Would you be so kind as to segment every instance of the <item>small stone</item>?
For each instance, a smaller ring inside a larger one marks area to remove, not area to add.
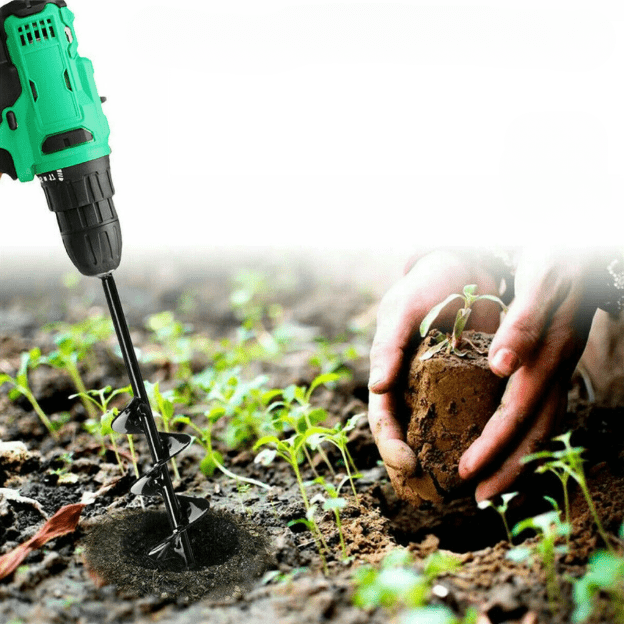
[[[32,455],[28,450],[24,443],[19,441],[9,441],[5,442],[0,442],[0,468],[4,470],[10,469],[14,471],[22,465],[32,457]]]

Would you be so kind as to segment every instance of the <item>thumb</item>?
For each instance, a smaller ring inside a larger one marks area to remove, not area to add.
[[[522,364],[529,360],[539,343],[549,323],[555,303],[551,294],[538,289],[518,294],[501,324],[492,342],[489,353],[489,362],[491,370],[500,377],[507,377],[514,373]]]

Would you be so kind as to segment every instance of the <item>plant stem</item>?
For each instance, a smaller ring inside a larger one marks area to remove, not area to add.
[[[115,436],[112,434],[110,434],[110,438],[117,462],[123,475],[125,475],[126,471],[121,460],[116,442]]]
[[[594,504],[585,479],[583,475],[579,475],[578,482],[582,490],[591,513],[600,535],[609,551],[613,552],[613,548],[603,527]]]
[[[127,437],[133,465],[135,473],[137,479],[140,478],[140,474],[138,468],[135,450],[134,445],[133,438],[130,433]]]
[[[335,521],[338,529],[340,542],[343,556],[343,560],[347,558],[347,554],[346,545],[344,538],[342,529],[342,525],[340,515],[338,509],[334,509]]]
[[[40,406],[38,402],[30,390],[21,386],[16,386],[19,390],[28,400],[31,404],[34,410],[54,440],[59,441],[59,436],[54,427],[51,421]]]
[[[66,359],[66,369],[76,388],[79,394],[81,394],[81,400],[89,417],[95,420],[99,417],[93,405],[89,400],[84,397],[89,394],[88,393],[77,366],[70,359]]]
[[[208,425],[207,432],[202,430],[193,423],[191,421],[190,425],[200,436],[200,440],[206,451],[217,468],[224,474],[237,482],[241,481],[270,490],[271,486],[257,480],[239,476],[230,471],[217,460],[212,447],[211,436],[212,424]]]

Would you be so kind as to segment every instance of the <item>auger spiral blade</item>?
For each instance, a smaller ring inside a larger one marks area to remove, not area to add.
[[[188,528],[202,517],[209,510],[209,502],[203,499],[175,494],[167,464],[170,459],[189,446],[193,439],[191,435],[176,433],[162,433],[157,430],[113,277],[109,274],[101,277],[108,305],[135,398],[130,403],[113,421],[112,428],[116,432],[128,434],[146,434],[148,444],[154,465],[150,471],[135,482],[130,491],[136,495],[155,496],[159,495],[163,498],[172,532],[170,536],[150,550],[149,555],[162,562],[171,559],[182,560],[186,569],[192,568],[195,562],[188,534]]]

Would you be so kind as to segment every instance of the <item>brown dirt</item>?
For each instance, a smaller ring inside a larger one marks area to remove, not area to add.
[[[416,453],[418,466],[414,481],[415,488],[423,499],[438,503],[466,492],[468,485],[459,478],[458,469],[459,461],[463,453],[480,434],[487,422],[498,406],[505,386],[505,381],[492,374],[488,364],[487,355],[492,336],[478,332],[464,332],[465,339],[460,347],[465,354],[462,358],[443,349],[428,359],[421,359],[427,350],[436,344],[435,336],[438,332],[434,330],[423,341],[411,360],[406,381],[405,400],[408,410],[405,415],[407,442]]]
[[[479,610],[483,624],[513,623],[568,624],[571,616],[571,581],[584,572],[588,556],[601,544],[581,493],[571,487],[573,518],[571,552],[557,558],[562,600],[555,616],[549,610],[541,566],[536,562],[516,564],[505,558],[509,549],[500,519],[494,510],[479,511],[470,495],[435,505],[427,501],[417,508],[398,500],[389,483],[365,421],[351,435],[350,449],[363,476],[357,481],[359,504],[351,503],[341,512],[349,560],[342,560],[338,534],[331,512],[319,513],[318,520],[331,550],[325,575],[312,535],[299,525],[288,527],[288,523],[305,515],[290,469],[278,462],[266,468],[253,463],[253,453],[218,447],[228,465],[240,474],[265,481],[273,487],[269,494],[255,489],[240,492],[235,483],[218,473],[208,478],[197,469],[204,452],[194,443],[179,460],[181,478],[176,489],[210,499],[211,507],[255,527],[266,537],[273,560],[271,576],[252,583],[251,588],[219,596],[174,596],[163,583],[143,598],[122,584],[98,587],[84,568],[83,551],[93,524],[106,523],[114,549],[115,514],[136,513],[140,503],[129,491],[132,475],[121,476],[112,451],[101,454],[98,444],[82,430],[85,416],[79,403],[68,401],[62,378],[53,370],[46,376],[42,368],[37,388],[51,410],[70,409],[71,420],[63,429],[59,443],[52,441],[27,404],[8,401],[5,386],[0,392],[0,439],[24,442],[28,453],[12,453],[0,467],[0,486],[19,491],[20,501],[0,497],[0,555],[27,539],[44,521],[39,505],[48,516],[65,504],[78,502],[85,491],[102,491],[93,504],[85,508],[78,532],[49,542],[46,548],[31,554],[14,576],[0,583],[0,623],[24,624],[59,623],[67,624],[134,623],[194,624],[198,622],[272,624],[379,624],[392,618],[386,609],[358,609],[352,605],[353,572],[364,563],[378,563],[387,552],[402,544],[413,553],[417,570],[429,554],[439,548],[459,555],[463,563],[460,569],[440,576],[434,602],[448,605],[460,618],[470,606]],[[621,409],[590,404],[583,400],[582,385],[574,385],[566,428],[576,430],[574,442],[585,446],[590,487],[607,532],[616,536],[624,509],[624,415]],[[321,335],[338,335],[367,309],[372,301],[357,290],[306,281],[283,301],[293,320],[307,327],[305,319],[320,326]],[[228,281],[203,277],[193,287],[201,306],[180,318],[211,336],[227,336],[235,327],[235,320],[224,311]],[[319,392],[316,401],[329,411],[332,422],[341,422],[366,408],[366,348],[351,366],[353,380]],[[277,388],[293,382],[307,385],[319,371],[308,363],[309,345],[299,345],[283,360],[250,367],[250,375],[265,371]],[[177,283],[156,298],[149,278],[127,302],[138,347],[147,341],[141,325],[146,314],[175,307],[181,288]],[[512,501],[510,524],[550,507],[541,497],[546,493],[562,501],[561,484],[546,477],[530,475],[518,485],[523,494]],[[37,346],[49,347],[49,337],[25,323],[22,336],[0,340],[0,359],[9,370],[17,365],[20,351]],[[102,350],[92,383],[126,384],[119,362]],[[172,367],[154,366],[144,371],[147,379],[171,383]],[[103,301],[74,292],[74,309],[63,314],[79,319],[83,297],[91,307]],[[329,305],[319,310],[319,290],[324,301],[341,300],[344,317],[338,324]],[[612,624],[613,620],[608,604],[602,600],[592,623]],[[137,439],[143,473],[151,462],[144,441]],[[15,310],[35,309],[31,299],[11,303]],[[73,452],[73,461],[63,476],[62,454]],[[148,513],[162,508],[159,500],[146,500]],[[39,293],[42,309],[57,309]],[[364,339],[369,345],[373,327],[369,325]],[[322,463],[315,468],[329,478]],[[307,468],[304,479],[315,477]]]

